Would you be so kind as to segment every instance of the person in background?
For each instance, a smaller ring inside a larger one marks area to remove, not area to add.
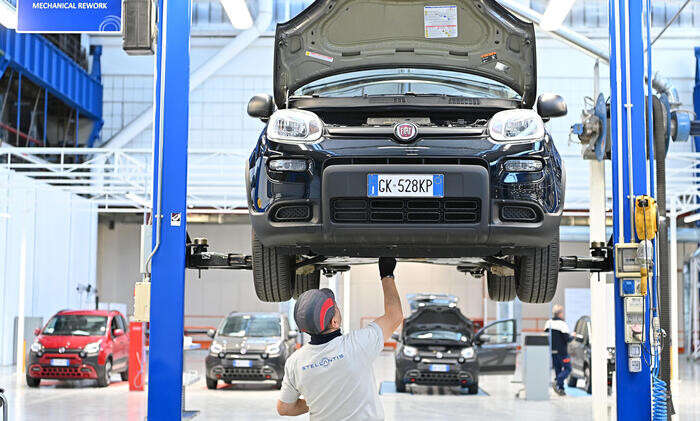
[[[546,322],[544,331],[549,333],[551,346],[552,360],[555,373],[555,382],[552,387],[556,393],[561,396],[565,396],[564,382],[571,372],[571,361],[568,352],[568,344],[571,340],[569,328],[567,324],[564,320],[564,307],[560,305],[554,305],[552,312],[554,317]]]
[[[301,294],[295,305],[294,318],[299,329],[311,336],[311,341],[292,354],[285,364],[285,372],[277,408],[279,415],[296,416],[309,412],[311,421],[333,421],[352,420],[375,421],[384,419],[382,404],[379,400],[377,385],[373,370],[373,362],[380,354],[386,342],[403,321],[403,313],[393,274],[396,264],[395,258],[379,258],[379,272],[384,296],[384,314],[365,327],[345,334],[341,334],[341,312],[337,305],[333,292],[327,288],[310,290]]]

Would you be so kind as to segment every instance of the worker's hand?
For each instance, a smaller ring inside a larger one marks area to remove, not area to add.
[[[394,270],[396,266],[396,262],[395,258],[391,257],[380,257],[378,264],[379,268],[380,278],[390,277],[394,278]]]

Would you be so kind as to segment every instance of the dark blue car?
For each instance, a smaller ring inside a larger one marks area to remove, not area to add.
[[[564,202],[564,172],[561,159],[544,124],[549,118],[566,115],[566,105],[560,96],[548,94],[536,98],[535,27],[514,17],[494,0],[454,1],[455,6],[428,6],[419,1],[378,2],[318,0],[292,20],[277,26],[275,45],[274,95],[257,95],[248,103],[249,114],[268,123],[247,163],[246,184],[253,231],[253,271],[257,296],[264,301],[284,301],[318,284],[320,271],[332,273],[383,255],[407,260],[453,265],[463,272],[487,276],[490,298],[505,302],[517,296],[524,302],[541,303],[551,301],[556,289],[559,260],[559,225]]]

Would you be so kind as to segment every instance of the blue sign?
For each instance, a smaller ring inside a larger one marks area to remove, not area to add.
[[[49,33],[53,32],[64,33],[121,33],[121,23],[122,0],[17,0],[18,22],[17,32],[28,32]]]

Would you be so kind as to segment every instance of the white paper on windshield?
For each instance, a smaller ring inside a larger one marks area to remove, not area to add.
[[[458,36],[458,29],[457,6],[424,6],[424,21],[425,37],[429,39],[434,38],[452,38]]]

